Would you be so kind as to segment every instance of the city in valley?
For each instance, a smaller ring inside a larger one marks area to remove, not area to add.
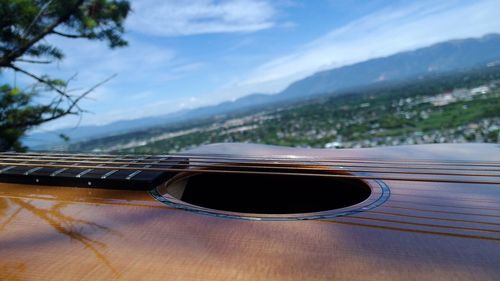
[[[204,144],[222,142],[247,142],[302,147],[329,148],[351,148],[432,143],[475,142],[499,142],[500,114],[500,69],[496,66],[487,69],[452,75],[426,78],[420,80],[360,89],[341,95],[330,96],[326,95],[316,97],[300,102],[281,105],[257,107],[251,110],[216,115],[171,126],[159,127],[72,144],[65,148],[70,150],[115,153],[168,153],[180,151]]]

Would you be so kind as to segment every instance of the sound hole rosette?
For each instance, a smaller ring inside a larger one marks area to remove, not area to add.
[[[312,180],[320,178],[323,184],[344,183],[356,184],[356,187],[369,192],[368,196],[361,196],[357,202],[346,206],[335,204],[330,208],[325,209],[324,203],[319,211],[304,207],[303,211],[295,212],[295,209],[287,209],[283,212],[276,211],[268,212],[262,208],[254,211],[250,208],[242,210],[235,210],[226,206],[222,207],[211,201],[213,197],[218,201],[233,200],[234,197],[221,195],[221,189],[214,193],[214,182],[206,181],[207,178],[225,180],[226,187],[239,176],[242,181],[250,179],[248,175],[233,174],[229,175],[230,179],[228,182],[228,175],[222,174],[215,174],[200,172],[180,172],[165,183],[151,190],[150,194],[159,201],[171,207],[195,213],[218,217],[251,220],[310,220],[327,219],[355,214],[375,208],[384,203],[390,196],[390,189],[382,180],[350,179],[308,176],[306,180]],[[324,173],[350,175],[360,175],[339,170],[331,170],[325,169]],[[186,198],[186,190],[199,191],[203,188],[200,194],[194,197]],[[287,182],[297,182],[298,176],[279,176]],[[266,178],[253,175],[254,184]],[[318,199],[322,199],[326,195],[335,195],[335,192],[327,194],[318,193]],[[246,204],[253,202],[259,205],[259,198],[255,200],[247,200]],[[305,187],[305,191],[317,188],[317,185]],[[290,188],[289,194],[296,194],[297,188]],[[202,177],[205,184],[199,185]],[[261,193],[262,189],[253,192]],[[299,204],[295,196],[295,203]],[[290,198],[285,196],[284,201]],[[339,188],[332,185],[331,188]],[[322,186],[323,190],[328,186]]]

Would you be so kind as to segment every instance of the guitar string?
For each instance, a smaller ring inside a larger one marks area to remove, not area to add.
[[[495,219],[493,220],[498,221],[499,216],[489,214],[471,213],[456,212],[450,211],[437,210],[431,209],[433,210],[407,207],[403,207],[395,205],[386,205],[380,207],[377,212],[387,213],[383,211],[386,209],[393,209],[400,210],[413,211],[429,213],[433,213],[449,215],[455,215],[464,216],[462,215],[470,216],[486,218]],[[500,225],[500,224],[494,222],[474,221],[469,221],[471,222],[489,224],[496,225]],[[406,216],[411,217],[415,215],[411,215],[399,213],[399,212],[395,215],[404,217]],[[438,218],[441,219],[448,220],[448,218]],[[436,217],[428,217],[433,218],[439,219]],[[392,215],[393,213],[388,212]]]
[[[262,157],[258,158],[248,157],[227,157],[197,156],[187,157],[189,156],[165,156],[162,161],[176,161],[189,159],[194,160],[203,161],[201,160],[214,162],[221,161],[234,161],[238,160],[243,161],[249,160],[250,161],[257,161],[261,163],[274,163],[279,161],[287,163],[314,163],[320,161],[326,163],[351,163],[374,164],[394,164],[417,165],[441,165],[452,166],[450,165],[459,166],[483,166],[500,167],[500,164],[491,162],[476,162],[468,164],[464,164],[468,161],[463,161],[458,163],[454,162],[438,161],[431,162],[403,160],[401,161],[373,161],[364,159],[362,160],[324,159],[309,158],[305,159],[287,158],[278,158]],[[109,160],[109,158],[89,157],[67,157],[76,160],[80,159],[101,160]],[[141,159],[148,160],[147,158],[132,158],[131,160]],[[129,159],[120,158],[124,161]],[[157,160],[153,158],[149,160]]]
[[[488,212],[494,212],[500,214],[499,209],[490,207],[477,207],[485,203],[480,201],[472,199],[467,199],[467,196],[461,197],[457,197],[455,196],[451,199],[445,196],[432,196],[434,193],[423,191],[418,194],[409,193],[411,194],[401,193],[396,192],[391,194],[392,202],[402,202],[409,206],[413,205],[418,206],[423,205],[431,207],[438,207],[458,209],[475,209]],[[459,207],[450,204],[463,204]],[[434,201],[433,203],[429,203],[428,201]],[[422,200],[425,198],[427,200]]]
[[[78,166],[77,166],[74,168],[78,168]],[[489,175],[487,176],[492,176],[490,175]]]
[[[491,222],[483,221],[478,221],[459,219],[451,218],[437,217],[425,216],[409,214],[395,213],[383,211],[375,210],[370,210],[371,213],[379,214],[384,215],[402,217],[406,217],[420,219],[438,220],[440,221],[461,222],[465,223],[478,224],[496,226],[500,226],[500,223]]]
[[[401,215],[404,217],[411,217],[437,220],[452,221],[469,223],[487,225],[498,225],[493,223],[478,221],[470,221],[454,219],[446,219],[429,217],[419,216],[415,216]],[[460,234],[445,232],[433,232],[432,234],[457,236],[460,235],[461,238],[484,239],[491,240],[497,240],[499,239],[488,236],[481,236],[475,235],[471,236],[470,234]],[[408,225],[413,225],[413,223],[408,221],[403,221],[393,220],[393,223],[399,224],[400,223]],[[399,216],[401,214],[397,214],[388,212],[384,212],[372,211],[372,213],[379,213],[383,215],[395,215]],[[339,223],[344,223],[340,221],[322,220],[317,221],[318,222],[334,223],[338,222]],[[436,227],[440,227],[446,229],[452,229],[456,227],[447,227],[449,226],[444,224],[442,225],[436,225]],[[491,229],[470,229],[470,231],[481,231],[485,230],[488,231]],[[410,229],[403,228],[399,229],[396,230],[402,230],[411,232],[415,232]],[[166,207],[171,211],[177,211],[180,209],[170,208]],[[41,198],[44,200],[53,200],[50,198]],[[354,219],[360,219],[355,216],[350,216]],[[372,225],[362,225],[365,226],[374,226]],[[349,216],[344,218],[349,219]],[[427,234],[431,232],[426,231]],[[146,207],[151,207],[150,205]],[[420,229],[416,231],[421,231]]]
[[[442,160],[438,161],[432,160],[408,160],[396,161],[374,160],[361,158],[345,159],[341,158],[331,159],[317,159],[313,157],[301,158],[279,157],[269,157],[265,156],[261,157],[237,157],[233,156],[227,157],[220,157],[216,155],[204,155],[174,154],[172,155],[161,155],[132,156],[134,160],[154,157],[159,158],[157,157],[168,158],[162,161],[169,160],[182,160],[186,158],[193,159],[208,159],[212,161],[221,160],[219,161],[249,160],[253,160],[261,162],[284,161],[295,163],[323,162],[328,163],[356,163],[389,164],[399,164],[430,165],[444,165],[467,166],[487,166],[498,167],[500,166],[500,162],[488,161],[456,160]],[[76,159],[109,160],[109,158],[125,157],[129,157],[131,156],[116,155],[105,157],[96,157],[96,155],[90,155],[91,157],[75,154],[38,154],[16,153],[0,153],[0,157],[7,155],[14,158],[24,158],[33,156],[52,157],[58,158],[61,156]],[[152,160],[157,160],[153,158]]]
[[[393,202],[398,202],[411,204],[415,204],[428,206],[435,207],[453,208],[460,209],[473,209],[491,211],[496,211],[500,212],[499,208],[478,207],[464,206],[456,206],[444,204],[430,204],[426,202],[424,203],[419,202],[417,203],[414,201],[404,200],[391,198],[392,203]],[[399,196],[397,197],[415,197],[412,195],[404,194],[398,194]],[[472,201],[468,201],[466,202],[470,202]]]
[[[406,217],[426,220],[431,219],[429,220],[434,220],[455,221],[460,222],[473,223],[485,225],[489,225],[494,228],[499,229],[497,228],[500,224],[495,222],[481,221],[474,221],[459,219],[437,217],[433,217],[416,215],[410,214],[412,215],[388,212],[381,208],[376,211],[373,211],[373,213],[378,213],[382,216],[391,217],[397,216],[395,217]],[[477,214],[473,213],[475,214],[468,214],[466,215],[471,215],[475,217],[475,218],[479,217],[488,218],[490,217],[480,214]],[[497,217],[494,221],[498,221]],[[392,209],[389,206],[388,209]],[[448,214],[450,214],[449,211]],[[442,213],[444,212],[439,212]],[[455,215],[457,214],[452,214]]]
[[[304,157],[302,158],[290,157],[234,157],[236,156],[221,157],[209,155],[196,155],[192,157],[188,155],[172,155],[171,158],[174,159],[179,158],[221,160],[250,160],[259,161],[263,160],[268,162],[279,161],[289,161],[297,163],[312,163],[320,161],[327,163],[360,163],[365,164],[369,163],[376,164],[403,164],[410,165],[408,164],[421,165],[444,165],[467,166],[483,166],[500,167],[500,162],[488,161],[470,161],[448,160],[442,160],[438,161],[434,160],[404,160],[398,161],[394,160],[388,161],[386,160],[362,158],[344,159],[340,157],[333,159],[326,159],[314,157]],[[469,163],[471,164],[464,164]]]
[[[391,196],[396,197],[394,196],[417,198],[422,198],[423,201],[424,197],[426,201],[431,200],[445,201],[449,200],[458,201],[478,203],[493,204],[499,204],[499,201],[494,201],[475,199],[469,194],[471,193],[466,193],[456,194],[456,192],[453,192],[454,197],[450,197],[450,191],[437,193],[436,192],[423,189],[422,191],[417,188],[413,189],[413,192],[404,192],[404,189],[399,188],[393,192],[391,192]],[[469,187],[468,190],[471,191],[475,191],[474,187]],[[492,191],[494,188],[496,192],[497,187],[492,187]]]
[[[461,222],[473,224],[477,224],[494,227],[494,229],[489,228],[484,231],[500,232],[500,228],[499,230],[500,223],[484,221],[476,221],[461,219],[442,217],[435,217],[416,215],[412,214],[396,213],[384,211],[380,211],[380,210],[371,210],[369,214],[378,214],[384,217],[405,217],[419,219],[429,220],[433,220],[453,222]],[[481,214],[476,214],[469,214],[476,216],[484,216]],[[407,223],[415,223],[410,221]],[[441,227],[447,227],[446,225]],[[354,215],[350,217],[355,217]]]
[[[434,231],[430,231],[418,229],[409,229],[400,227],[386,226],[380,225],[366,224],[348,221],[332,220],[317,220],[316,223],[328,223],[341,224],[357,226],[380,229],[389,230],[394,230],[403,232],[416,233],[421,233],[425,234],[438,235],[454,237],[470,239],[476,239],[494,241],[500,241],[500,238],[488,237],[489,236],[472,235],[453,233],[442,232]],[[342,219],[347,219],[350,217],[342,217]]]
[[[383,215],[403,217],[407,217],[421,219],[426,219],[442,221],[459,222],[484,225],[500,226],[500,223],[489,222],[485,221],[474,221],[459,219],[450,218],[436,217],[423,216],[415,215],[411,215],[399,213],[391,213],[393,212],[371,210],[371,213],[375,213]],[[145,207],[156,208],[164,208],[159,206],[141,205],[141,206]],[[38,199],[47,200],[56,200],[53,198],[42,197]],[[116,204],[121,205],[121,203],[112,202],[108,202],[105,204]],[[178,210],[174,208],[170,208],[167,206],[163,206],[166,207],[172,210]]]
[[[410,194],[396,194],[398,198],[406,199],[407,200],[395,199],[392,192],[391,195],[391,203],[396,203],[400,202],[404,204],[409,207],[413,207],[410,205],[421,206],[426,206],[431,208],[435,207],[447,209],[462,209],[469,210],[469,209],[481,211],[498,213],[497,210],[499,209],[490,208],[486,208],[465,206],[458,207],[450,205],[444,204],[429,204],[425,202],[415,201],[423,197],[428,198],[434,199],[438,199],[438,197],[432,196],[426,196]],[[466,200],[460,198],[454,201],[461,201],[466,204],[475,203],[482,203],[475,200]],[[445,201],[450,198],[441,198]],[[459,211],[461,210],[456,210]]]
[[[441,220],[452,221],[461,222],[472,223],[488,225],[500,225],[500,223],[487,222],[483,221],[471,221],[458,219],[433,217],[423,216],[411,215],[399,213],[395,213],[380,211],[372,211],[374,210],[370,211],[373,213],[377,213],[390,215],[404,217],[409,217],[426,219]],[[52,200],[54,199],[50,198],[43,197],[41,199],[48,200]],[[422,206],[424,204],[418,203]],[[151,206],[145,206],[148,207],[153,207]]]
[[[395,220],[391,219],[375,218],[357,215],[351,215],[350,218],[360,219],[365,220],[369,220],[386,222],[404,224],[408,225],[421,226],[434,228],[438,228],[453,229],[471,231],[479,231],[496,233],[500,233],[500,230],[494,229],[477,228],[458,226],[440,225],[436,224],[422,223],[406,221]]]
[[[423,182],[459,183],[470,184],[493,184],[495,185],[500,184],[500,181],[466,180],[466,179],[418,178],[396,177],[361,175],[350,175],[321,173],[307,173],[285,172],[254,171],[242,170],[231,170],[209,169],[188,169],[190,170],[175,168],[141,168],[141,170],[146,171],[173,172],[207,173],[226,174],[242,174],[265,175],[299,176],[327,177],[336,178],[367,179],[391,180],[400,181]],[[118,170],[131,170],[131,167],[115,166],[116,167],[91,166],[81,165],[77,168],[86,169],[95,169]],[[75,168],[75,165],[56,165],[40,164],[36,167],[61,168]],[[6,163],[0,162],[0,165],[30,167],[34,166],[30,164],[18,163]]]
[[[451,165],[445,164],[440,164],[440,166],[445,166],[445,168],[437,166],[425,167],[418,166],[414,167],[407,162],[401,163],[407,165],[399,166],[393,166],[389,164],[381,163],[365,165],[360,165],[343,162],[336,165],[343,165],[340,167],[354,167],[369,168],[404,169],[427,170],[449,170],[495,172],[500,171],[500,169],[484,168],[480,168],[472,167],[466,168],[448,167]],[[240,165],[255,164],[262,166],[266,165],[279,166],[284,166],[290,168],[296,167],[286,165],[295,165],[299,164],[303,166],[309,164],[313,165],[324,164],[334,164],[333,160],[328,162],[322,160],[305,162],[301,161],[288,161],[284,162],[268,161],[262,161],[258,162],[254,161],[250,162],[246,161],[232,162],[228,162],[228,160],[198,160],[188,159],[197,163],[216,164],[238,164]],[[147,159],[132,162],[121,159],[116,159],[104,161],[88,161],[97,158],[80,158],[86,162],[84,163],[101,164],[139,165],[151,165],[160,166],[171,163],[176,165],[180,164],[179,161],[186,161],[187,159],[179,158],[181,159],[167,159],[159,161],[147,162],[143,162]],[[0,156],[0,160],[7,161],[12,161],[25,160],[29,162],[43,162],[47,161],[64,162],[69,162],[73,163],[81,159],[72,157],[61,158],[51,157],[44,157],[44,159],[33,159],[30,157],[25,156],[11,157]],[[422,166],[427,164],[418,164]],[[493,168],[498,166],[489,166]]]
[[[352,172],[367,172],[371,173],[394,174],[428,175],[460,176],[489,177],[500,177],[500,174],[483,174],[479,173],[469,174],[471,173],[431,172],[407,171],[403,172],[391,170],[387,170],[347,169],[343,168],[337,171]],[[227,163],[226,161],[225,165],[212,165],[207,167],[223,168],[252,169],[290,170],[318,172],[326,172],[331,171],[335,167],[330,167],[318,165],[314,165],[317,167],[322,167],[322,169],[311,167],[304,167],[296,166],[290,167],[262,165],[261,166],[249,165],[242,165],[239,163]],[[176,163],[167,165],[165,168],[171,167],[188,168],[192,167],[207,168],[206,164]],[[31,163],[35,163],[31,166],[37,167],[37,164],[47,164],[45,160],[34,159],[25,161],[26,164]],[[152,163],[141,163],[140,165],[145,167],[155,165],[155,169],[162,165],[157,165]],[[54,164],[65,163],[74,163],[74,161],[66,160],[59,160]],[[139,170],[142,168],[138,166],[129,166],[129,169]],[[117,164],[124,164],[121,162],[106,162],[106,164],[116,165]],[[93,162],[86,162],[83,164],[105,164],[101,162]],[[412,168],[400,168],[400,170],[407,170]],[[1,159],[4,161],[14,159]],[[108,166],[99,165],[102,167],[107,168]],[[369,167],[373,169],[378,167]],[[132,164],[137,165],[137,162]],[[79,167],[77,164],[75,168]]]
[[[468,230],[482,231],[495,232],[499,232],[497,231],[485,229],[478,229],[462,227],[447,227],[436,225],[426,225],[424,226],[435,227],[440,227],[453,229],[453,228],[457,229]],[[369,218],[376,221],[384,221],[398,223],[405,223],[409,225],[422,225],[424,224],[419,224],[404,222],[399,221],[395,220],[379,219],[375,219]],[[479,214],[474,214],[477,215],[481,215]],[[361,219],[363,218],[359,218],[357,219]],[[105,167],[108,168],[110,167]],[[292,167],[295,168],[297,167]],[[143,164],[142,162],[141,164]]]
[[[435,225],[435,227],[439,227],[447,229],[454,229],[456,228],[465,230],[476,231],[497,232],[499,231],[489,229],[479,228],[475,228],[477,229],[470,228],[451,226],[451,227],[447,225],[443,224],[444,225]],[[461,220],[447,219],[443,219],[444,221],[462,222],[469,223],[484,225],[498,225],[494,223],[487,223],[489,222],[484,223],[481,221],[471,221]],[[403,217],[411,217],[427,219],[438,220],[443,220],[439,218],[428,217],[416,216],[411,216],[403,215]],[[405,221],[391,220],[394,223],[398,224],[415,225],[414,223]],[[378,212],[376,211],[371,213],[379,213],[383,215],[394,215],[392,214],[394,213],[384,212]],[[380,220],[377,218],[369,218],[372,220]],[[481,236],[482,239],[482,237],[486,237],[488,240],[488,236]],[[358,217],[354,216],[352,217],[355,219]],[[469,237],[472,238],[478,238],[476,237]],[[169,209],[172,210],[177,210],[175,209]],[[400,214],[393,214],[395,215],[399,215]],[[440,233],[443,234],[448,234],[446,233]],[[388,220],[386,219],[381,219],[384,220]],[[42,198],[45,199],[47,198]],[[333,222],[335,221],[330,221]]]
[[[439,218],[433,217],[417,216],[401,214],[386,212],[372,211],[372,213],[378,213],[384,215],[389,215],[389,216],[393,215],[401,217],[408,217],[428,219],[437,220],[441,220],[455,222],[461,222],[486,225],[500,225],[500,224],[486,222],[478,221],[471,221],[455,219]],[[434,225],[425,225],[431,227],[439,227],[447,229],[455,229],[475,231],[495,232],[499,232],[499,230],[479,228],[458,227],[454,226]],[[393,223],[399,223],[409,225],[424,225],[421,223],[417,223],[409,222],[394,220],[389,220]],[[387,221],[389,219],[370,218],[370,220]],[[356,219],[360,219],[363,217],[354,216],[350,216]],[[170,210],[176,210],[175,208]],[[45,199],[47,198],[42,198]]]
[[[368,161],[388,163],[385,159],[360,157],[336,157],[336,159],[331,159],[321,160],[311,156],[297,156],[293,155],[289,156],[284,155],[271,157],[269,156],[236,156],[229,154],[199,154],[181,153],[160,155],[142,154],[103,154],[95,153],[91,154],[79,153],[64,153],[42,152],[38,153],[34,152],[26,152],[22,153],[14,152],[0,152],[0,155],[17,155],[40,156],[46,156],[48,155],[58,157],[62,156],[86,158],[105,159],[120,157],[131,157],[135,159],[140,158],[162,157],[165,158],[176,158],[180,157],[196,159],[222,159],[231,160],[235,159],[248,160],[278,160],[321,161],[343,161],[358,160],[364,163]],[[410,163],[429,163],[458,164],[467,163],[500,165],[499,161],[462,160],[443,160],[437,161],[434,159],[415,159]],[[409,161],[392,161],[389,163],[406,163]]]
[[[500,231],[496,230],[492,230],[483,228],[474,228],[455,226],[447,226],[434,224],[422,223],[413,222],[407,221],[403,221],[391,219],[371,218],[362,216],[352,215],[347,218],[356,220],[356,219],[368,221],[372,221],[397,224],[414,226],[421,227],[427,227],[431,229],[440,229],[452,231],[454,230],[459,231],[465,231],[465,233],[471,233],[468,231],[486,232],[490,232],[492,236],[500,232]],[[486,238],[496,239],[500,242],[500,238],[493,236],[494,237],[488,236],[480,236]],[[487,235],[487,233],[483,233],[485,234]]]
[[[391,191],[391,196],[399,196],[422,197],[428,199],[446,200],[450,200],[450,198],[446,197],[440,197],[417,194],[399,193],[401,190],[400,188],[398,192],[392,192]],[[496,204],[500,204],[500,202],[488,200],[474,199],[468,197],[466,198],[462,198],[454,196],[452,201],[458,201],[473,202],[477,203]],[[421,190],[415,189],[415,191],[419,191]]]
[[[491,233],[491,230],[479,229],[466,228],[460,227],[460,229],[469,230],[486,231],[490,231]],[[434,225],[434,227],[439,227],[452,228],[450,227],[444,226]],[[392,221],[396,223],[405,223],[403,222],[397,221],[395,220],[391,220]],[[385,219],[381,220],[384,221],[389,221],[389,220]],[[406,224],[415,225],[412,223],[408,223]],[[226,162],[222,163],[225,164],[229,164]],[[373,219],[376,220],[380,221],[380,219]],[[130,163],[133,164],[138,164],[136,163]],[[479,214],[473,214],[476,215],[481,215]],[[12,165],[12,163],[8,163],[11,165]],[[141,165],[145,163],[140,163]],[[497,231],[492,231],[495,232],[499,232]],[[104,168],[108,168],[110,167],[106,167]],[[78,165],[77,168],[79,168]],[[73,167],[75,167],[74,165]],[[268,168],[267,166],[266,168]],[[294,168],[296,168],[295,166]],[[316,175],[315,173],[314,175]]]
[[[381,208],[399,209],[413,211],[417,211],[435,213],[451,214],[456,215],[468,215],[472,216],[489,217],[497,219],[500,218],[500,216],[496,215],[487,214],[471,213],[455,212],[451,211],[433,210],[416,208],[408,207],[404,207],[396,205],[392,205],[385,204],[379,208],[383,209]]]

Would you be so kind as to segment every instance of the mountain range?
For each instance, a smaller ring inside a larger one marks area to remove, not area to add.
[[[224,102],[218,105],[202,107],[159,116],[155,116],[131,120],[120,121],[101,126],[85,126],[57,130],[52,132],[36,133],[30,134],[23,142],[30,147],[42,149],[63,142],[57,135],[62,134],[68,135],[73,142],[119,134],[150,127],[162,126],[174,123],[216,114],[223,114],[279,102],[286,102],[309,98],[319,95],[337,95],[348,89],[372,85],[379,83],[413,79],[427,75],[451,72],[500,63],[500,34],[490,34],[477,38],[460,39],[448,41],[415,50],[407,51],[350,65],[319,72],[291,84],[278,94],[250,94],[234,101]]]

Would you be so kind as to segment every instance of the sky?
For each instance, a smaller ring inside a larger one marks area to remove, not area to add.
[[[127,19],[125,39],[129,42],[129,47],[111,50],[102,42],[92,42],[81,39],[70,39],[53,36],[45,40],[60,47],[65,52],[65,59],[53,65],[24,65],[28,69],[39,74],[47,73],[65,80],[76,75],[70,86],[74,89],[87,89],[112,75],[116,76],[90,94],[80,105],[89,112],[80,117],[66,117],[43,125],[34,131],[45,131],[79,125],[102,125],[116,121],[169,113],[218,103],[254,93],[277,93],[293,82],[322,70],[329,69],[457,38],[477,37],[490,33],[500,33],[500,21],[498,15],[500,0],[468,1],[451,0],[431,1],[365,0],[232,0],[228,1],[206,0],[131,0],[132,12]],[[0,82],[33,83],[26,77],[4,72]]]

